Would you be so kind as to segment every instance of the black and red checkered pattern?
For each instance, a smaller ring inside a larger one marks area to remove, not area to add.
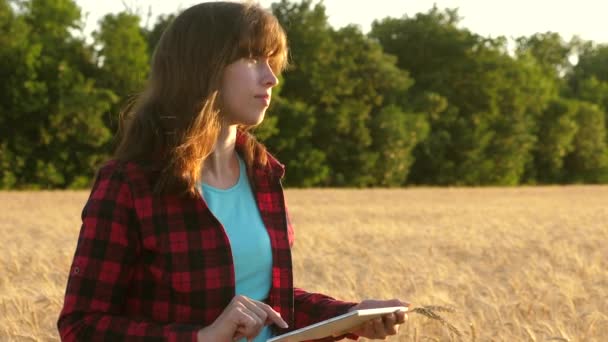
[[[64,304],[57,323],[62,341],[196,341],[196,331],[214,322],[235,295],[235,278],[229,241],[221,225],[207,207],[202,197],[193,197],[153,194],[149,174],[139,165],[133,162],[121,163],[114,160],[106,163],[98,172],[89,198],[82,212],[82,224],[67,283]],[[273,327],[278,335],[346,312],[357,303],[339,301],[325,295],[307,292],[293,286],[291,250],[294,236],[280,180],[284,174],[284,166],[269,154],[269,165],[255,169],[256,198],[260,212],[269,234],[273,254],[272,285],[267,303],[277,311],[289,325],[288,329]],[[239,133],[236,147],[239,152],[244,144],[243,135]],[[331,341],[347,337],[353,339],[358,337],[350,334],[324,340]]]

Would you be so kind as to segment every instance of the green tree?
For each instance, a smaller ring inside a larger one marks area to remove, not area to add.
[[[549,107],[544,112],[539,122],[538,141],[535,151],[535,168],[537,172],[536,179],[541,182],[546,183],[562,182],[564,175],[564,171],[563,167],[564,157],[574,149],[573,140],[578,130],[577,120],[577,108],[576,101],[557,98],[551,102]]]
[[[261,128],[267,131],[269,127],[274,127],[273,135],[263,134],[260,138],[260,129],[256,129],[256,135],[268,145],[273,153],[276,153],[289,170],[286,176],[285,185],[290,186],[308,187],[318,185],[328,177],[330,170],[326,162],[326,153],[312,145],[311,137],[316,121],[313,107],[303,102],[295,100],[288,100],[280,96],[273,95],[273,102]]]
[[[375,21],[368,36],[353,24],[336,30],[329,25],[323,3],[282,1],[272,4],[272,10],[288,33],[291,67],[285,72],[273,94],[273,102],[262,125],[253,131],[290,169],[285,183],[290,186],[398,186],[411,183],[447,185],[518,184],[525,183],[608,182],[608,45],[599,45],[576,38],[566,43],[557,33],[547,32],[518,38],[514,56],[509,52],[505,38],[487,39],[459,26],[458,10],[431,8],[427,13]],[[104,16],[94,34],[95,43],[91,47],[73,33],[83,31],[80,11],[73,0],[0,0],[0,147],[0,188],[62,188],[87,186],[96,167],[109,155],[118,114],[130,98],[140,92],[149,72],[149,62],[159,38],[178,13],[158,17],[152,28],[140,26],[140,16],[131,10]],[[573,55],[578,55],[578,64],[572,65]]]
[[[534,144],[534,114],[546,106],[551,90],[546,87],[540,70],[528,61],[517,61],[508,55],[505,38],[489,39],[481,37],[457,26],[459,19],[457,11],[448,9],[442,12],[434,6],[428,13],[420,13],[413,17],[387,18],[373,23],[370,36],[380,42],[385,51],[398,57],[397,65],[411,74],[415,81],[412,91],[416,98],[429,94],[435,94],[446,101],[441,113],[429,113],[430,135],[415,148],[414,153],[416,160],[412,167],[411,181],[415,183],[436,184],[518,184],[523,174]]]
[[[309,176],[301,175],[301,179],[309,179],[299,184],[342,186],[400,185],[406,179],[411,162],[410,151],[417,142],[425,136],[426,128],[424,116],[413,111],[408,94],[412,81],[408,74],[397,68],[395,58],[384,54],[380,45],[367,37],[355,26],[348,26],[339,30],[332,29],[328,24],[324,6],[320,3],[313,6],[311,1],[292,3],[285,1],[273,5],[273,11],[285,28],[291,44],[292,68],[285,73],[285,83],[281,91],[283,98],[291,102],[292,109],[300,119],[286,119],[294,113],[279,113],[279,129],[282,137],[294,135],[284,133],[297,131],[298,125],[311,128],[290,142],[281,146],[291,146],[295,148],[281,150],[287,158],[299,158],[297,164],[306,168]],[[303,123],[301,113],[310,113],[307,120]]]
[[[581,41],[578,45],[579,53],[579,61],[569,76],[568,81],[570,91],[569,95],[575,98],[592,103],[598,104],[607,116],[608,114],[608,45],[597,45],[590,42]]]
[[[2,177],[3,187],[34,188],[52,188],[79,187],[87,184],[99,159],[98,146],[109,138],[109,133],[102,123],[99,110],[106,109],[111,101],[111,92],[95,87],[94,76],[95,66],[92,62],[91,51],[81,39],[74,38],[71,31],[81,29],[80,11],[74,2],[69,0],[50,1],[46,0],[18,2],[19,10],[16,14],[3,1],[3,29],[15,34],[14,38],[3,41],[2,54],[6,55],[7,64],[2,64],[2,72],[10,82],[2,85],[12,96],[3,96],[2,113],[2,130],[10,130],[1,144],[3,173]]]
[[[570,60],[573,56],[575,47],[573,43],[566,42],[558,33],[552,32],[534,34],[528,37],[520,37],[516,39],[517,45],[516,52],[518,56],[528,54],[534,57],[538,64],[542,66],[544,73],[551,75],[557,83],[562,84],[561,79],[564,75],[571,72],[573,66]]]
[[[573,138],[571,152],[564,157],[565,180],[568,182],[581,183],[604,183],[608,182],[608,148],[606,140],[606,133],[605,114],[598,105],[586,102],[579,102],[577,105],[576,120],[579,128]]]
[[[7,0],[0,0],[0,78],[4,81],[0,82],[0,147],[0,188],[10,188],[23,184],[24,180],[22,173],[28,162],[27,154],[31,154],[33,140],[37,135],[38,128],[35,120],[24,120],[24,114],[42,111],[45,102],[35,100],[44,98],[47,90],[45,84],[36,77],[40,62],[41,45],[32,43],[29,38],[30,28],[23,17],[15,13]]]
[[[138,15],[127,12],[122,12],[117,14],[107,14],[99,22],[100,28],[92,33],[97,49],[97,62],[100,69],[98,80],[99,86],[112,90],[117,97],[117,101],[112,106],[104,115],[106,126],[114,133],[118,126],[118,114],[132,97],[137,95],[142,89],[149,72],[148,45],[140,27],[140,19]]]

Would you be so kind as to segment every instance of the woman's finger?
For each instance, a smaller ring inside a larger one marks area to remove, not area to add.
[[[274,323],[275,324],[282,328],[288,328],[287,324],[282,318],[279,313],[270,306],[262,302],[251,299],[248,299],[250,303],[256,307],[257,311],[255,312],[263,312],[263,317],[261,313],[260,316],[264,318],[264,324]]]
[[[377,318],[373,320],[373,328],[375,333],[375,337],[383,339],[387,336],[382,318]]]
[[[233,315],[236,315],[235,320],[238,326],[235,332],[235,335],[242,335],[241,337],[253,338],[257,335],[263,326],[263,323],[254,313],[243,307],[236,307]]]
[[[282,328],[288,328],[288,324],[282,319],[281,315],[270,306],[264,303],[260,302],[260,307],[266,312],[267,316],[267,320],[274,323],[278,326]]]
[[[406,323],[404,322],[408,320],[407,311],[400,311],[396,313],[396,323],[399,324]]]
[[[265,324],[267,320],[268,316],[268,314],[264,309],[260,307],[260,303],[256,301],[246,297],[242,297],[244,298],[238,303],[240,303],[254,314],[261,320],[262,324]]]
[[[384,329],[387,335],[394,335],[398,332],[395,330],[396,322],[396,315],[392,313],[390,314],[385,315],[381,318],[383,319]]]
[[[368,321],[363,325],[362,332],[363,332],[362,336],[368,338],[374,338],[375,336],[374,325],[373,321]]]

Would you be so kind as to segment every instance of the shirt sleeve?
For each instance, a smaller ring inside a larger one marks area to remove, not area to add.
[[[204,327],[184,324],[164,324],[125,316],[123,310],[134,264],[140,247],[136,230],[132,227],[136,225],[132,195],[124,173],[113,164],[102,167],[96,178],[88,200],[82,212],[82,223],[74,256],[69,273],[63,306],[57,324],[61,341],[195,341],[198,330]]]
[[[311,293],[296,287],[294,290],[294,299],[295,325],[294,329],[298,329],[330,318],[347,313],[350,308],[359,303],[340,301],[326,295],[317,293]],[[285,204],[285,211],[290,248],[294,244],[295,240],[294,230],[286,203]],[[328,337],[318,341],[335,341],[347,338],[354,340],[358,340],[358,335],[350,333],[334,337]]]
[[[298,329],[327,319],[347,313],[350,308],[359,303],[340,301],[326,295],[315,293],[310,293],[298,288],[294,288],[295,323],[295,328]],[[334,337],[327,337],[318,341],[335,341],[347,338],[354,340],[359,339],[356,334],[349,333]]]

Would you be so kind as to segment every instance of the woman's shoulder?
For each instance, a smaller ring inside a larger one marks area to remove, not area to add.
[[[116,159],[108,159],[99,166],[96,173],[96,180],[110,180],[114,182],[121,182],[129,183],[131,186],[140,187],[145,184],[149,185],[151,180],[156,172],[150,164],[144,162],[132,161],[127,161]]]
[[[98,207],[104,203],[113,203],[118,207],[128,210],[135,210],[138,216],[141,210],[147,211],[149,209],[144,207],[150,203],[150,199],[154,196],[149,175],[144,164],[132,161],[124,161],[116,159],[109,159],[100,164],[93,181],[87,207],[94,208]]]
[[[142,163],[133,161],[125,161],[117,159],[108,159],[100,164],[96,172],[101,176],[133,176],[142,175],[146,173],[146,165]]]

